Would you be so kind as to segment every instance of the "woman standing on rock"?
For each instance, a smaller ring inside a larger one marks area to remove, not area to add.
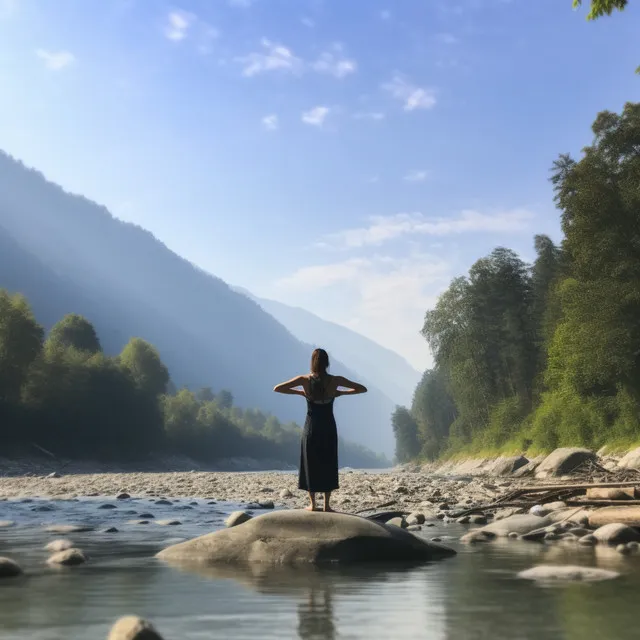
[[[278,393],[304,396],[307,401],[307,412],[302,439],[299,478],[299,489],[309,492],[310,504],[306,509],[311,511],[316,510],[316,493],[324,493],[324,512],[333,511],[330,506],[331,492],[339,488],[338,475],[338,442],[336,424],[333,412],[333,402],[338,396],[362,394],[367,391],[366,387],[343,377],[328,374],[329,360],[327,352],[323,349],[314,349],[311,359],[311,373],[298,376],[275,386],[274,391]]]

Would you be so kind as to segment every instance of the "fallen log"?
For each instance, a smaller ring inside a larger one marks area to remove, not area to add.
[[[620,500],[632,500],[640,497],[638,491],[637,487],[598,488],[591,488],[587,489],[586,494],[587,499],[601,499],[617,501]]]
[[[518,490],[521,494],[566,489],[578,489],[603,488],[626,487],[637,486],[639,481],[634,481],[614,482],[592,483],[545,485],[539,485],[526,487],[522,487]]]
[[[615,523],[619,523],[635,527],[640,526],[640,501],[636,501],[636,505],[625,507],[612,506],[598,509],[589,515],[589,525],[593,527],[599,527],[608,524]]]

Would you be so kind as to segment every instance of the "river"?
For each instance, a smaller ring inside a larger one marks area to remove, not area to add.
[[[26,571],[24,577],[0,580],[0,639],[5,640],[104,640],[112,623],[120,616],[132,613],[150,619],[167,640],[226,639],[361,639],[490,640],[629,640],[637,638],[637,597],[640,587],[640,557],[621,557],[614,550],[543,545],[512,540],[465,547],[454,540],[469,529],[462,525],[441,523],[422,532],[428,539],[437,535],[460,552],[456,557],[418,568],[378,566],[354,569],[268,571],[261,574],[238,570],[212,570],[200,575],[169,568],[154,558],[154,553],[170,543],[217,529],[238,505],[185,499],[161,507],[148,498],[119,502],[107,497],[76,500],[12,500],[0,503],[0,519],[15,520],[16,526],[0,530],[0,553],[18,561]],[[593,565],[620,571],[621,577],[607,582],[542,586],[516,577],[517,572],[543,562]],[[57,537],[68,537],[91,558],[87,565],[63,570],[48,569],[44,544]],[[47,523],[85,523],[95,525],[96,531],[60,536],[44,531]],[[127,522],[149,511],[154,516],[146,525]],[[165,518],[180,519],[180,526],[158,526],[154,521]],[[117,533],[100,532],[111,525],[119,528]],[[98,508],[107,502],[117,507],[111,510]]]

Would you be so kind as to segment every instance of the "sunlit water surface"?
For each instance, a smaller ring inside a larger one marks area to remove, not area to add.
[[[378,567],[318,571],[296,570],[255,573],[230,569],[195,574],[170,568],[154,558],[155,552],[172,543],[221,528],[225,516],[239,505],[184,499],[163,507],[147,499],[121,501],[93,498],[76,501],[0,501],[0,519],[14,520],[17,526],[0,530],[0,554],[16,559],[26,571],[24,578],[0,580],[0,638],[27,640],[85,640],[105,638],[112,623],[123,614],[134,613],[150,619],[168,640],[191,640],[208,638],[263,639],[299,638],[309,640],[374,638],[444,640],[561,640],[629,640],[638,638],[638,595],[640,591],[640,557],[620,557],[615,551],[543,545],[513,541],[466,547],[446,537],[459,538],[468,528],[455,524],[427,528],[421,533],[428,538],[440,536],[460,552],[456,557],[418,568]],[[621,578],[602,583],[541,586],[515,577],[519,571],[541,563],[566,563],[592,565],[621,571]],[[89,564],[64,570],[48,569],[44,544],[57,537],[68,537],[91,557]],[[47,533],[43,524],[84,523],[96,526],[95,531],[64,536]],[[154,516],[147,525],[128,523],[146,512]],[[170,518],[182,521],[180,526],[159,526],[153,521]],[[102,533],[110,525],[118,528],[118,533]],[[116,505],[117,509],[99,509],[105,503]]]

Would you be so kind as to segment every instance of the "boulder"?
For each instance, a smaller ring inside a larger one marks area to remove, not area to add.
[[[570,474],[586,461],[597,461],[596,454],[590,450],[582,448],[567,448],[556,449],[543,460],[537,468],[535,474],[537,478],[545,478]]]
[[[45,550],[54,553],[67,550],[73,548],[73,544],[70,540],[64,539],[57,539],[52,541],[45,546]]]
[[[612,579],[620,575],[616,572],[593,567],[589,567],[566,565],[540,565],[521,572],[517,574],[519,578],[542,581],[598,581]]]
[[[252,519],[252,516],[244,511],[236,511],[231,513],[225,521],[225,525],[228,527],[232,527],[240,525]]]
[[[477,530],[482,532],[491,534],[496,537],[506,537],[512,532],[523,535],[550,525],[551,521],[547,518],[529,514],[524,514],[520,515],[515,515],[499,520]]]
[[[409,515],[406,519],[407,524],[411,526],[412,525],[423,525],[426,519],[424,513],[414,512]]]
[[[613,506],[597,509],[589,514],[589,525],[593,527],[597,527],[612,523],[621,523],[630,526],[640,527],[640,507],[631,506],[625,507],[617,507]]]
[[[606,544],[612,546],[623,544],[634,541],[640,541],[640,533],[635,529],[621,523],[611,523],[602,526],[595,530],[592,534],[600,544]]]
[[[627,453],[618,463],[618,467],[624,469],[633,469],[640,470],[640,447],[639,447]]]
[[[169,547],[158,554],[159,558],[166,561],[191,565],[224,563],[242,565],[257,563],[276,565],[375,562],[388,561],[397,562],[408,561],[421,562],[455,555],[455,551],[444,546],[432,544],[411,534],[398,527],[389,526],[358,516],[336,513],[311,512],[303,510],[273,512],[252,519],[240,525],[205,535],[189,541]]]
[[[0,578],[5,578],[14,577],[18,576],[22,574],[22,570],[20,566],[14,561],[9,558],[4,557],[0,557]]]
[[[539,465],[541,461],[537,459],[533,459],[526,464],[520,467],[513,472],[512,476],[516,478],[522,478],[532,476]]]
[[[86,562],[87,558],[81,550],[76,548],[72,548],[52,554],[46,562],[51,565],[70,566],[74,566],[82,564]]]
[[[162,640],[161,636],[149,622],[137,616],[126,616],[119,619],[110,630],[107,640]]]
[[[497,458],[493,464],[488,467],[487,474],[493,476],[508,476],[513,475],[514,472],[528,464],[529,460],[525,457],[520,455],[521,456],[501,457]]]

